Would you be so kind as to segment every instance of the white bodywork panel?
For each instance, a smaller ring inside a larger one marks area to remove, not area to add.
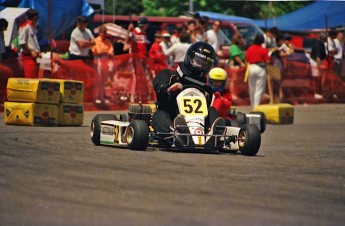
[[[127,145],[127,142],[124,135],[125,135],[127,127],[129,126],[129,122],[118,121],[114,120],[109,120],[107,121],[102,121],[101,124],[100,139],[100,143],[104,145],[109,145],[118,146],[118,145],[122,146]]]

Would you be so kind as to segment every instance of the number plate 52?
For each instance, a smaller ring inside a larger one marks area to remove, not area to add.
[[[185,116],[207,116],[208,113],[206,100],[204,97],[196,96],[184,96],[186,97],[182,97],[179,101],[181,102],[179,103],[180,109],[180,113]]]

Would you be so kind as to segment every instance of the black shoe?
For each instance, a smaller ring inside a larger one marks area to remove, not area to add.
[[[180,114],[176,116],[174,120],[174,128],[178,131],[176,132],[181,133],[188,134],[189,132],[189,128],[188,130],[187,124],[184,118],[181,114]],[[176,138],[177,144],[182,146],[183,145],[187,144],[187,136],[183,135],[176,135]]]
[[[208,134],[211,135],[223,135],[225,131],[226,122],[224,118],[220,117],[218,117],[214,122],[212,125],[210,130]],[[206,143],[207,146],[215,146],[216,144],[216,137],[210,136],[212,137],[207,137],[206,140],[207,140]],[[220,139],[222,138],[218,137],[217,138],[217,146],[219,146],[221,144]]]

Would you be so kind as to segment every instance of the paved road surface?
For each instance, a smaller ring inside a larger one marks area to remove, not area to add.
[[[217,226],[222,225],[321,225],[345,225],[345,105],[326,105],[295,106],[295,123],[291,125],[268,125],[266,131],[262,136],[262,145],[257,157],[247,157],[240,154],[207,154],[166,152],[150,149],[145,152],[140,152],[92,145],[89,136],[89,123],[96,112],[86,112],[83,127],[40,127],[8,126],[4,125],[3,114],[0,114],[0,225],[177,225]],[[238,109],[245,112],[249,109],[244,107]]]

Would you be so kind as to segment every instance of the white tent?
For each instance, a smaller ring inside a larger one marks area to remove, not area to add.
[[[5,18],[8,22],[8,27],[4,34],[5,41],[5,45],[8,46],[12,43],[13,39],[18,35],[18,32],[20,25],[26,21],[26,12],[29,8],[18,8],[8,7],[0,11],[0,18]]]

